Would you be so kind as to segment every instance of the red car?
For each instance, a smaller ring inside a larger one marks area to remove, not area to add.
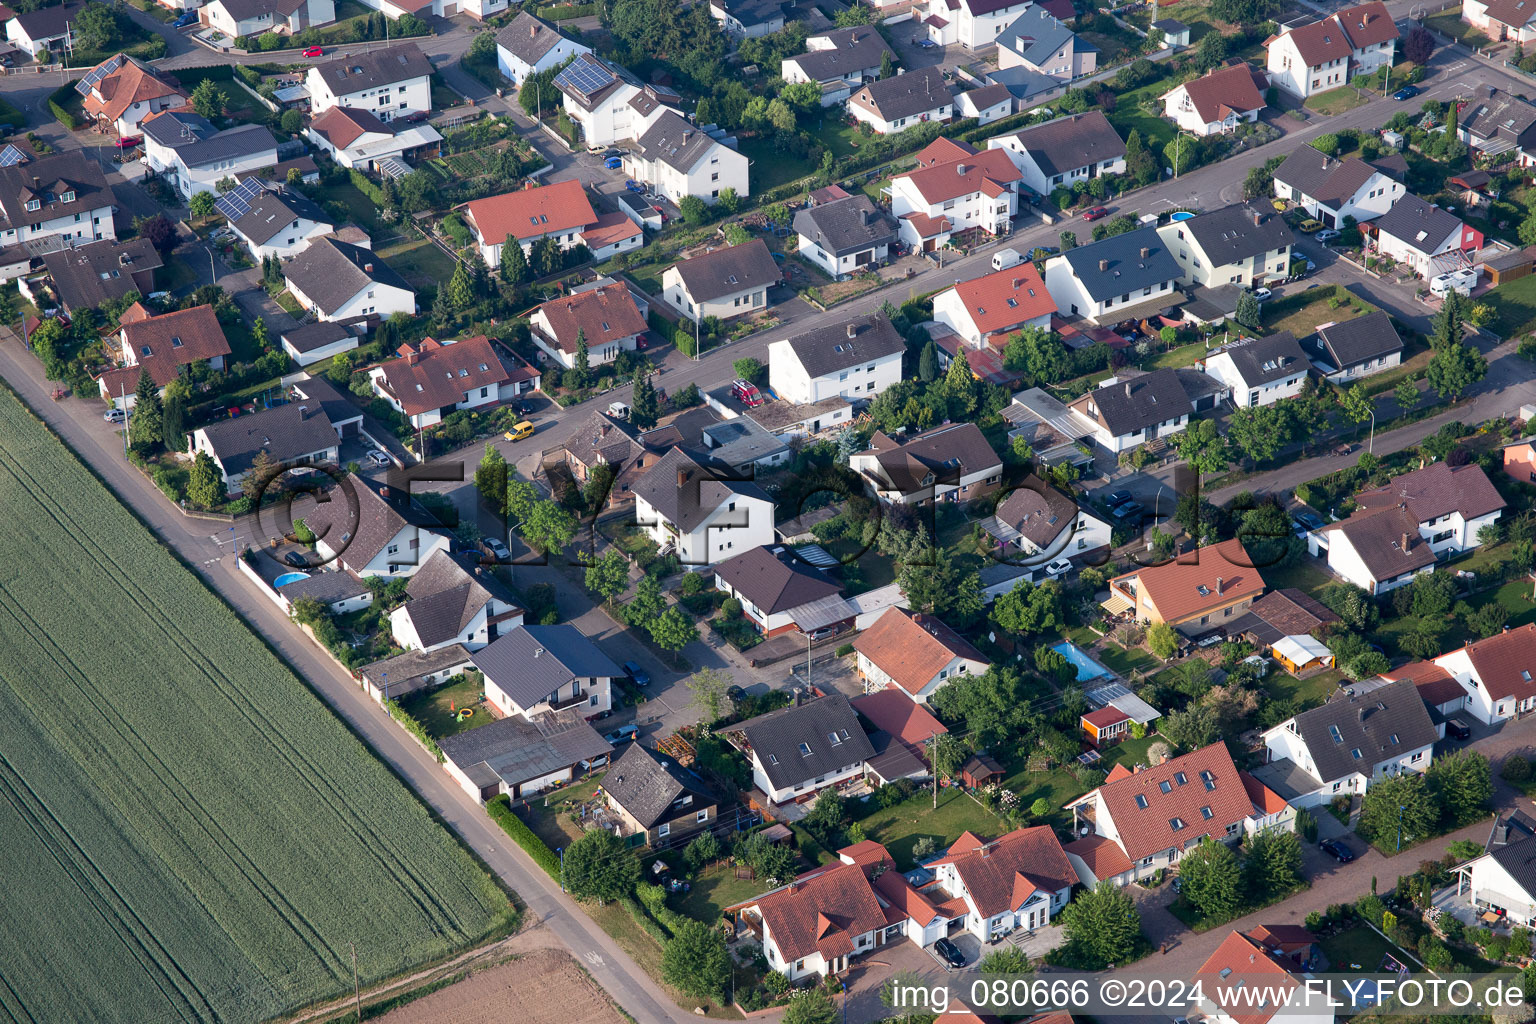
[[[1107,216],[1109,212],[1106,207],[1098,206],[1089,209],[1083,213],[1083,219],[1086,221],[1095,221]]]
[[[321,46],[312,46],[302,50],[302,56],[307,57],[318,57],[323,55],[324,51]]]
[[[737,379],[732,383],[732,392],[743,404],[750,408],[755,408],[763,404],[764,400],[756,386],[748,381]]]

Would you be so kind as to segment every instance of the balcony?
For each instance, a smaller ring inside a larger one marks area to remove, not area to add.
[[[550,709],[557,712],[573,707],[586,705],[592,691],[578,691],[574,695],[547,703]]]

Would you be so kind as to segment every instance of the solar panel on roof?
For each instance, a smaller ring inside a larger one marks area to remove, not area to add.
[[[14,145],[8,143],[0,153],[0,167],[16,166],[26,162],[26,155]]]
[[[86,76],[76,83],[76,91],[83,96],[89,95],[94,86],[104,78],[117,70],[122,65],[123,57],[120,53],[111,58],[106,62],[90,71]]]
[[[264,191],[260,179],[250,177],[241,182],[232,190],[219,198],[215,205],[217,211],[231,221],[239,220],[249,211],[251,202]]]
[[[554,80],[557,87],[565,86],[585,95],[592,95],[613,81],[613,73],[603,66],[594,62],[577,60],[566,67]]]

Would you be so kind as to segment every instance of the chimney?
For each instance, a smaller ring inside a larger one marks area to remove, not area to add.
[[[1103,272],[1108,270],[1109,262],[1106,257],[1099,260],[1099,270]]]
[[[874,210],[866,208],[861,213],[861,217],[863,225],[868,226],[873,222],[874,216]]]
[[[1128,381],[1124,386],[1125,390],[1125,394],[1127,398],[1131,398],[1132,390],[1131,385]]]
[[[1146,259],[1150,257],[1150,248],[1145,246],[1140,248],[1140,256],[1142,259]]]
[[[1262,224],[1263,218],[1261,211],[1254,209],[1252,212],[1253,225],[1258,226]]]
[[[363,268],[366,273],[372,273],[374,268],[372,263],[370,262],[364,264]]]
[[[415,366],[419,364],[420,360],[420,353],[417,351],[411,351],[406,358],[409,366]]]
[[[1224,578],[1219,576],[1216,579],[1216,592],[1218,596],[1223,593],[1224,583]]]
[[[306,420],[308,415],[308,409],[307,405],[301,405],[298,409],[300,420]]]
[[[1405,531],[1401,536],[1401,546],[1404,553],[1407,554],[1409,547],[1409,534]]]
[[[538,30],[538,24],[534,24],[530,26],[529,38],[532,39],[536,37]]]
[[[1013,278],[1011,288],[1016,291],[1022,286],[1022,279],[1018,278]]]
[[[680,467],[677,471],[677,483],[678,487],[682,487],[686,484],[688,477],[687,470]]]
[[[961,176],[965,175],[968,169],[966,165],[962,162],[957,164],[957,174]]]
[[[857,334],[857,325],[853,323],[849,323],[846,328],[847,338],[855,338]]]
[[[380,497],[388,501],[391,497],[391,489],[387,486],[380,487]]]
[[[536,659],[544,653],[544,649],[541,647],[537,647],[532,655]]]

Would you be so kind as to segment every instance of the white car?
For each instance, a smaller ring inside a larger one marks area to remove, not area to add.
[[[1266,287],[1254,288],[1252,293],[1255,299],[1262,303],[1272,297],[1273,291]]]
[[[1047,576],[1053,579],[1058,579],[1069,573],[1073,567],[1071,561],[1066,558],[1059,558],[1052,561],[1046,565],[1045,570]]]
[[[389,455],[381,450],[375,449],[367,452],[366,457],[373,465],[380,467],[386,467],[392,464],[392,460]]]
[[[1315,240],[1321,243],[1326,243],[1338,238],[1340,235],[1340,231],[1333,229],[1325,229],[1318,232],[1313,236]]]

